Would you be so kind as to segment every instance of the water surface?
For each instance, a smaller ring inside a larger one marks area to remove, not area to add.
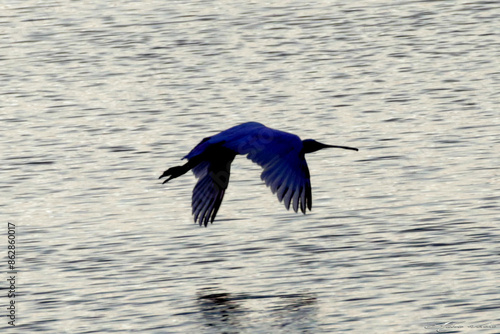
[[[17,225],[19,280],[17,331],[58,333],[129,332],[168,333],[328,333],[344,331],[359,333],[432,333],[439,329],[452,333],[498,333],[500,324],[499,267],[499,143],[500,39],[498,35],[500,8],[495,1],[321,1],[311,4],[289,1],[272,4],[240,2],[199,3],[163,1],[107,3],[7,1],[0,17],[0,107],[2,164],[0,176],[2,225],[11,222]],[[196,179],[189,174],[163,186],[157,179],[163,170],[173,165],[204,137],[249,120],[327,143],[359,147],[361,151],[325,150],[307,156],[313,184],[313,212],[304,215],[287,212],[260,180],[260,168],[242,157],[234,160],[230,186],[215,223],[206,229],[193,225],[189,199]],[[0,244],[6,249],[6,227]]]

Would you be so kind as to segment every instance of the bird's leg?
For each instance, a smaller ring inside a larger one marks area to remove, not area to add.
[[[158,178],[160,179],[164,177],[169,176],[169,178],[164,181],[163,184],[167,182],[172,179],[179,177],[186,173],[193,168],[202,161],[200,157],[196,157],[191,159],[187,161],[187,163],[181,166],[178,166],[170,168],[163,172],[163,174]]]
[[[163,184],[167,182],[172,179],[176,178],[184,174],[190,170],[191,166],[190,167],[188,162],[185,165],[173,167],[168,169],[165,171],[163,173],[159,178],[160,179],[164,177],[169,176],[169,178],[164,181]]]

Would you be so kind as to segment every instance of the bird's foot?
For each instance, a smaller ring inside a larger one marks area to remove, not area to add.
[[[178,167],[173,167],[163,172],[163,173],[159,178],[159,179],[169,176],[169,178],[164,181],[163,184],[174,178],[176,178],[186,173],[187,171],[185,167],[183,166],[176,166]]]

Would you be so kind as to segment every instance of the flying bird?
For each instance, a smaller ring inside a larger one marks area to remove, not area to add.
[[[213,136],[204,138],[196,147],[183,158],[189,160],[183,165],[170,168],[163,172],[159,179],[168,177],[163,183],[180,176],[191,170],[198,179],[192,193],[192,213],[194,217],[194,221],[206,227],[209,221],[213,223],[222,201],[229,182],[231,164],[236,155],[245,155],[263,168],[261,179],[271,188],[272,194],[276,193],[280,203],[283,199],[287,211],[292,203],[295,213],[300,209],[305,215],[307,207],[311,211],[312,201],[310,175],[304,154],[315,152],[325,148],[339,148],[358,151],[359,149],[347,146],[327,145],[311,139],[301,140],[297,135],[269,128],[257,122],[247,122],[225,130]]]

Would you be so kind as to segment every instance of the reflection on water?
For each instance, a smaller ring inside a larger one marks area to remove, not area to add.
[[[229,293],[219,292],[216,289],[206,288],[199,291],[197,299],[200,310],[205,320],[205,325],[210,328],[214,328],[222,332],[231,333],[238,333],[241,329],[246,327],[241,325],[241,321],[244,316],[244,309],[237,299]]]
[[[205,326],[224,333],[239,333],[251,328],[261,331],[267,328],[270,332],[307,333],[314,333],[317,326],[317,297],[311,293],[306,293],[275,295],[254,295],[242,293],[238,294],[223,292],[218,288],[203,288],[198,291],[197,297],[198,305],[205,321]],[[249,315],[256,312],[262,315],[262,319],[253,319]],[[255,309],[249,310],[244,304],[252,304]]]

